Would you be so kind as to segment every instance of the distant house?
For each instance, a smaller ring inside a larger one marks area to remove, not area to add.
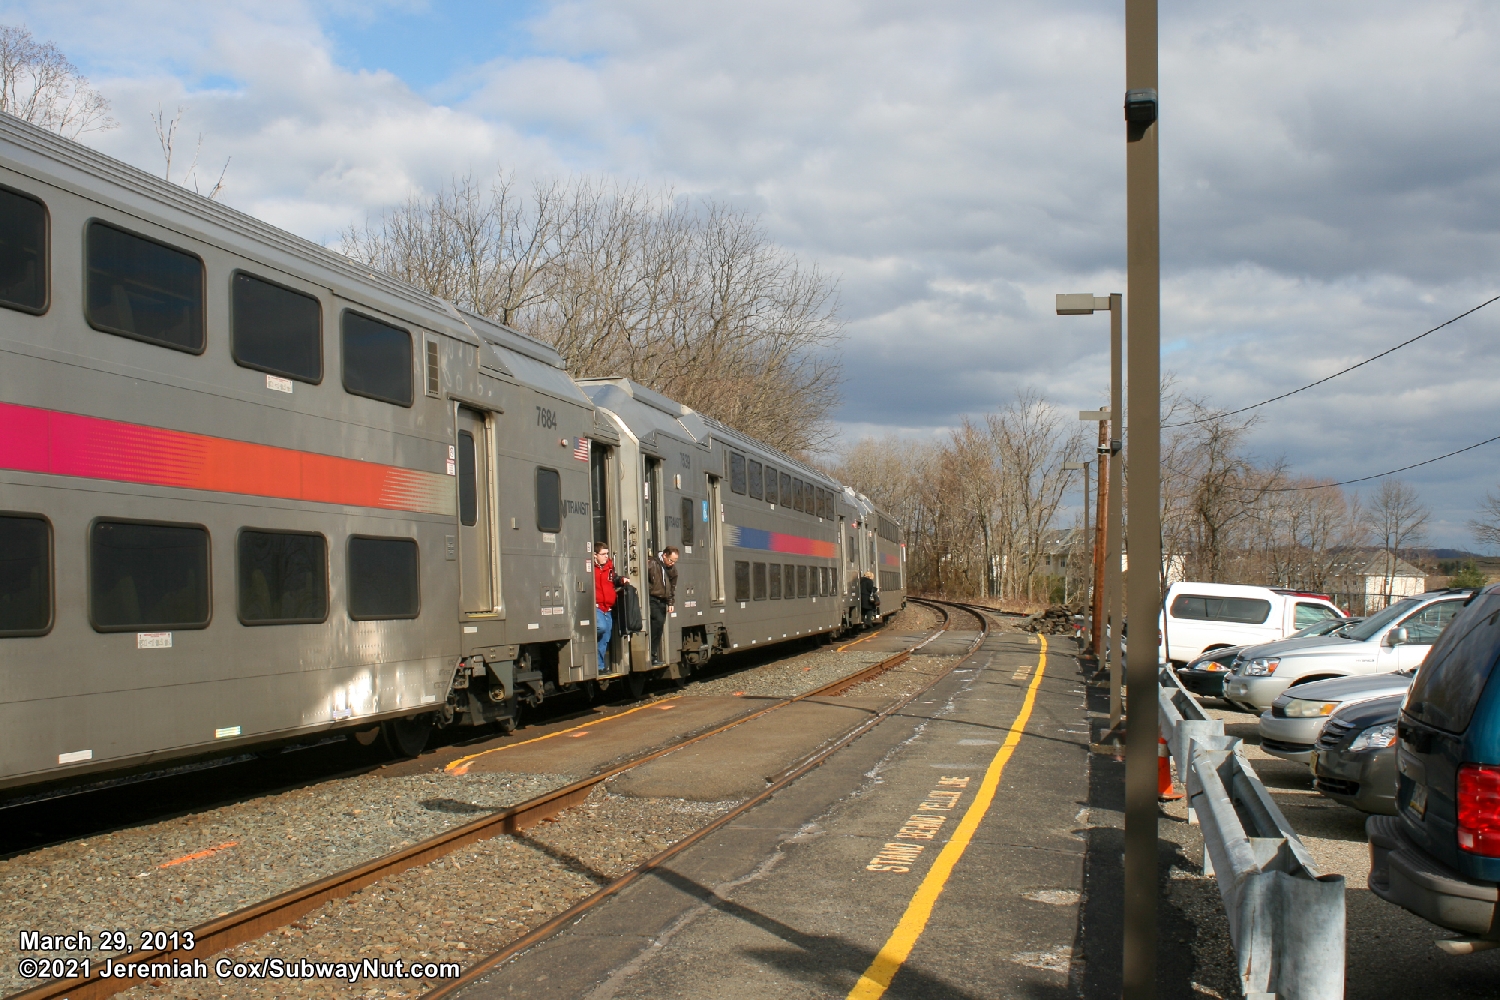
[[[1037,571],[1046,576],[1065,576],[1070,559],[1088,562],[1091,557],[1091,539],[1079,528],[1050,530],[1042,536],[1042,559]]]
[[[1387,606],[1391,601],[1425,592],[1427,584],[1425,571],[1407,561],[1382,551],[1371,553],[1355,553],[1346,561],[1332,567],[1331,581],[1335,599],[1353,614],[1370,614]]]

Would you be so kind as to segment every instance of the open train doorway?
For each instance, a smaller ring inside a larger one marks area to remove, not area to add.
[[[493,544],[493,516],[489,435],[485,414],[461,406],[458,411],[457,472],[459,498],[459,554],[462,610],[466,616],[494,615],[497,609]]]
[[[623,534],[614,532],[616,499],[611,488],[616,459],[614,449],[597,441],[591,442],[590,461],[590,481],[592,540],[594,546],[601,543],[608,547],[618,574],[628,577],[630,568],[628,558],[621,548],[624,541]],[[598,665],[598,673],[601,678],[629,672],[628,638],[624,633],[621,614],[611,611],[610,637],[604,651],[603,662]],[[590,585],[589,591],[592,596],[595,589]],[[597,641],[597,611],[595,611]]]

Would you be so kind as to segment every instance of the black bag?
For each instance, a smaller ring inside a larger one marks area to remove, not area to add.
[[[630,583],[618,585],[616,602],[613,609],[614,621],[614,630],[619,634],[626,635],[643,631],[641,609],[638,592]]]

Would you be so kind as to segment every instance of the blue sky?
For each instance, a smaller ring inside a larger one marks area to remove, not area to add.
[[[522,181],[575,174],[617,178],[729,202],[757,213],[778,242],[839,278],[845,320],[843,434],[932,435],[1035,385],[1065,410],[1096,407],[1107,384],[1106,321],[1053,316],[1055,292],[1124,290],[1121,3],[1084,0],[821,1],[581,0],[498,4],[344,0],[0,2],[0,19],[55,41],[112,100],[121,128],[86,138],[95,147],[152,171],[162,166],[148,114],[185,106],[184,132],[202,139],[200,174],[229,163],[225,201],[317,241],[457,174],[507,169]],[[1500,292],[1500,10],[1479,2],[1188,0],[1161,7],[1163,359],[1184,391],[1231,409],[1312,381],[1424,330]],[[1410,463],[1500,433],[1499,304],[1327,386],[1265,409],[1249,440],[1261,457],[1284,456],[1295,472],[1346,479]],[[1434,512],[1433,543],[1463,545],[1478,498],[1500,483],[1500,444],[1407,474]]]

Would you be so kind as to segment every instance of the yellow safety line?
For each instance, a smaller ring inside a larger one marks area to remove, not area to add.
[[[848,996],[848,1000],[876,1000],[885,993],[898,970],[907,959],[929,920],[934,906],[953,870],[965,851],[994,798],[1004,768],[1019,743],[1034,706],[1037,692],[1044,673],[1047,643],[1042,636],[1038,665],[1020,711],[1009,729],[1007,737],[990,764],[974,799],[955,830],[954,835],[938,856],[910,902],[897,926]]]
[[[461,774],[466,773],[468,764],[477,758],[493,753],[511,749],[551,738],[578,730],[597,726],[647,708],[658,707],[677,698],[672,697],[640,705],[626,711],[572,727],[529,739],[492,748],[454,760],[445,766],[444,771]]]
[[[871,638],[883,632],[883,628],[870,633],[858,639],[843,645],[836,648],[835,652],[841,652],[850,647]]]

